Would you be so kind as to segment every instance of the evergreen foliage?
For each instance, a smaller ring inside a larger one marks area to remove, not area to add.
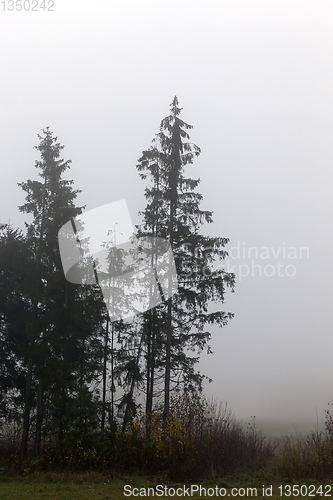
[[[180,118],[181,110],[176,96],[170,106],[171,114],[161,121],[160,130],[149,149],[143,152],[137,167],[141,178],[150,182],[145,191],[147,205],[143,213],[143,223],[139,232],[140,236],[155,236],[165,238],[170,242],[175,259],[178,278],[178,292],[155,310],[145,314],[145,341],[147,356],[147,379],[151,382],[147,384],[147,411],[151,412],[153,407],[152,402],[154,391],[154,385],[151,381],[160,377],[160,371],[164,372],[164,417],[168,415],[170,394],[173,390],[182,388],[194,392],[201,392],[203,376],[195,370],[199,353],[205,348],[209,350],[210,331],[206,329],[207,325],[225,326],[234,314],[222,310],[212,311],[211,304],[218,304],[219,309],[224,300],[225,293],[227,286],[234,290],[235,276],[221,269],[213,270],[216,262],[225,258],[227,254],[225,247],[229,240],[225,238],[209,237],[202,235],[201,230],[204,223],[212,223],[212,212],[201,209],[202,195],[196,191],[201,179],[193,179],[186,176],[185,170],[201,152],[199,147],[190,142],[189,130],[193,128]],[[190,351],[196,351],[197,356],[189,356]]]
[[[172,282],[169,278],[167,301],[162,293],[162,303],[127,322],[116,320],[128,300],[119,287],[119,295],[111,294],[106,308],[99,285],[76,285],[65,280],[58,245],[58,231],[67,222],[80,214],[83,208],[75,204],[80,191],[73,188],[73,181],[64,178],[71,162],[61,157],[63,147],[48,127],[42,131],[36,149],[41,157],[35,163],[39,179],[26,181],[19,184],[25,194],[25,202],[19,209],[29,217],[25,234],[7,225],[0,226],[0,426],[18,425],[23,457],[32,451],[37,452],[54,441],[68,445],[78,439],[87,444],[98,437],[103,443],[110,435],[114,441],[117,432],[125,437],[134,424],[145,398],[146,436],[150,440],[152,426],[163,412],[166,433],[172,393],[178,392],[197,397],[201,393],[204,376],[195,369],[203,349],[210,351],[211,325],[225,326],[233,314],[222,310],[226,288],[234,289],[235,276],[215,267],[227,255],[225,247],[229,239],[203,236],[202,225],[212,223],[212,212],[201,209],[202,196],[197,190],[200,180],[189,177],[186,172],[200,152],[200,148],[190,142],[189,130],[193,127],[180,118],[181,110],[176,96],[172,102],[170,115],[162,120],[159,131],[149,149],[143,152],[137,166],[140,177],[147,182],[145,192],[147,205],[142,213],[142,224],[137,230],[137,239],[148,237],[152,244],[148,254],[152,268],[156,269],[158,258],[158,238],[164,238],[173,251],[178,279],[178,292],[172,296]],[[115,233],[106,244],[108,270],[99,273],[104,296],[131,270],[135,270],[140,254],[117,247]],[[126,285],[137,301],[141,299],[130,279]],[[155,293],[148,281],[148,295]]]

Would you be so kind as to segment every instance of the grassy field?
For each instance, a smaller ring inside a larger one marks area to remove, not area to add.
[[[40,481],[13,481],[15,482],[0,483],[0,499],[3,500],[73,500],[79,499],[88,500],[100,499],[107,500],[123,498],[123,483],[102,484],[104,483],[90,484],[84,483],[80,484],[68,482],[64,483],[51,483]]]
[[[127,491],[134,491],[139,498],[143,498],[145,492],[148,497],[148,488],[155,488],[158,484],[162,488],[168,488],[168,495],[159,496],[155,494],[155,498],[209,498],[216,499],[224,496],[237,499],[242,498],[269,498],[277,500],[283,498],[302,498],[306,499],[321,498],[328,492],[331,497],[333,494],[332,482],[309,480],[289,483],[291,488],[295,487],[295,494],[288,495],[289,487],[278,488],[284,483],[271,482],[267,479],[258,477],[254,478],[249,475],[238,477],[236,476],[197,483],[191,483],[206,489],[206,495],[204,490],[196,492],[191,496],[185,494],[177,495],[174,491],[180,488],[179,493],[182,493],[184,487],[191,488],[191,484],[175,483],[164,483],[158,480],[152,481],[140,478],[126,479],[109,481],[100,477],[91,478],[76,476],[65,477],[60,476],[17,479],[1,478],[0,487],[0,500],[96,500],[118,500],[128,498],[135,498],[135,496],[124,496],[124,488],[127,484]],[[297,483],[299,488],[304,484],[302,496],[297,495]],[[220,491],[220,495],[212,494],[216,487]],[[239,496],[233,488],[242,489]],[[322,486],[323,494],[315,492]],[[263,484],[267,494],[263,496]],[[149,498],[154,498],[150,489]],[[324,489],[327,484],[330,488]],[[271,490],[266,489],[272,486]]]

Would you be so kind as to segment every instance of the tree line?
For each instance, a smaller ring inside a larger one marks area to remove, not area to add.
[[[63,147],[48,126],[43,130],[36,148],[40,157],[35,163],[39,180],[28,180],[19,184],[25,195],[25,202],[18,210],[32,216],[32,222],[27,223],[25,232],[6,224],[0,225],[0,432],[16,427],[24,455],[31,449],[38,453],[44,443],[54,440],[61,442],[71,436],[88,435],[92,429],[102,435],[126,431],[140,409],[145,412],[147,422],[157,415],[166,423],[170,410],[170,398],[172,393],[185,393],[193,396],[201,393],[204,377],[196,368],[201,351],[210,349],[211,325],[225,326],[234,314],[221,310],[227,288],[234,290],[235,276],[216,266],[216,262],[225,258],[228,238],[204,236],[202,232],[203,223],[213,223],[212,212],[201,209],[202,196],[197,190],[200,180],[187,177],[187,169],[200,153],[200,148],[190,142],[189,130],[193,127],[180,118],[181,110],[176,96],[170,106],[170,114],[161,121],[159,130],[148,149],[143,151],[136,168],[145,185],[146,205],[141,212],[142,222],[137,228],[137,237],[163,238],[169,243],[175,260],[178,282],[177,292],[162,300],[157,306],[137,315],[130,321],[111,321],[99,284],[87,286],[66,281],[62,267],[58,241],[58,230],[68,221],[83,213],[85,207],[78,206],[76,200],[80,191],[73,188],[74,181],[63,178],[72,161],[62,159]],[[115,240],[109,249],[110,265],[125,265]],[[156,256],[152,251],[152,264]]]

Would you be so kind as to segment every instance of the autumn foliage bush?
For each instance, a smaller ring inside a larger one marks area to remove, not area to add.
[[[168,418],[163,422],[162,408],[156,408],[152,414],[138,414],[124,433],[117,429],[105,431],[103,435],[93,426],[85,428],[84,432],[78,433],[77,425],[60,441],[49,435],[38,454],[34,453],[34,442],[29,443],[28,456],[24,457],[20,451],[18,430],[7,439],[0,439],[0,470],[10,472],[23,474],[38,473],[99,473],[107,475],[139,474],[147,476],[158,476],[178,480],[184,480],[212,478],[245,471],[262,469],[280,480],[325,479],[333,478],[333,416],[330,407],[326,412],[326,426],[324,431],[312,433],[304,438],[300,437],[287,436],[274,442],[265,439],[255,424],[255,417],[247,426],[238,422],[226,405],[218,405],[199,397],[193,398],[186,393],[172,399]]]
[[[12,453],[8,460],[12,467],[27,473],[36,472],[64,471],[72,472],[95,471],[109,473],[132,473],[150,475],[162,474],[173,479],[183,479],[215,477],[249,468],[264,466],[274,451],[257,429],[254,421],[246,426],[239,424],[225,405],[217,405],[199,397],[193,398],[186,393],[172,399],[170,411],[167,420],[163,421],[161,409],[156,408],[155,412],[149,415],[145,414],[138,415],[126,432],[104,432],[103,438],[99,433],[74,441],[69,436],[61,442],[51,441],[44,445],[38,455],[30,453],[24,461],[18,450]]]
[[[326,411],[325,431],[313,432],[304,438],[300,437],[286,437],[280,440],[280,444],[274,459],[273,466],[274,474],[287,480],[311,478],[321,480],[333,477],[333,417],[330,403],[329,407]]]

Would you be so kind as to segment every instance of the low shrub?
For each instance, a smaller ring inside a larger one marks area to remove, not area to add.
[[[152,415],[139,415],[125,432],[115,431],[104,432],[103,436],[96,433],[83,439],[75,439],[75,435],[68,435],[60,442],[49,442],[42,447],[39,454],[29,453],[25,459],[17,452],[8,457],[7,466],[18,472],[29,473],[57,471],[68,471],[74,473],[86,471],[110,472],[152,475],[163,474],[172,479],[213,478],[245,469],[265,466],[272,455],[274,449],[257,430],[254,419],[250,425],[246,426],[239,424],[226,406],[209,403],[203,398],[192,399],[186,393],[172,400],[170,412],[167,419],[163,422],[162,413],[158,408]]]

